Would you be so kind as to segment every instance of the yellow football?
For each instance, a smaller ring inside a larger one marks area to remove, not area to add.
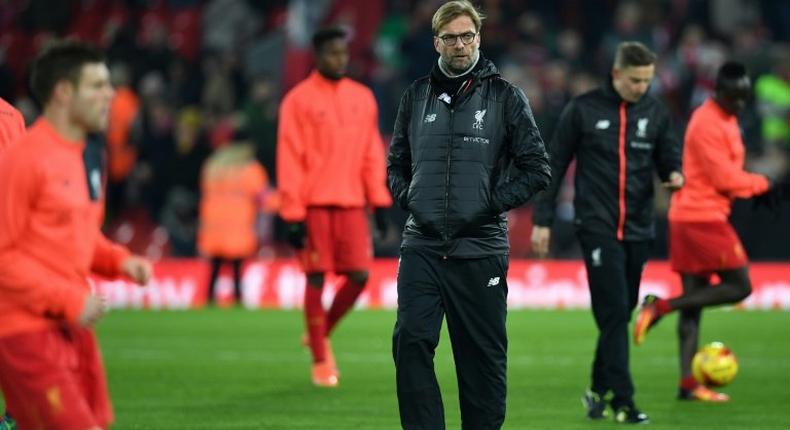
[[[733,381],[738,372],[738,363],[736,358],[732,351],[721,342],[713,342],[703,346],[694,356],[692,362],[692,370],[694,378],[699,382],[708,386],[723,386],[728,384]]]

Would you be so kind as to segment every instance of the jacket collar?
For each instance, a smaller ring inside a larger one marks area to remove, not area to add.
[[[501,75],[495,65],[480,52],[478,62],[469,73],[456,77],[449,77],[442,72],[439,68],[438,63],[434,65],[429,76],[432,92],[446,103],[450,105],[455,105],[460,100],[464,99],[466,95],[470,94],[482,80]],[[449,98],[442,97],[443,94],[447,94]]]

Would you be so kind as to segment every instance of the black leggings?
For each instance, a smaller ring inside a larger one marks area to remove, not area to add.
[[[228,263],[232,264],[234,289],[234,295],[237,303],[241,303],[241,281],[240,276],[242,259],[228,259],[220,257],[211,257],[211,273],[208,288],[207,303],[214,303],[215,291],[215,286],[219,273],[221,267],[223,263]]]

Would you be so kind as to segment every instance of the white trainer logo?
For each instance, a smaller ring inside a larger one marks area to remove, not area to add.
[[[475,112],[475,121],[473,124],[473,129],[483,130],[483,124],[485,113],[486,115],[487,110],[483,109],[485,110],[479,110]]]
[[[642,118],[637,121],[637,127],[636,136],[642,138],[643,138],[647,137],[647,133],[646,129],[649,121],[649,118]]]
[[[427,114],[424,120],[425,123],[431,123],[435,121],[437,117],[437,114],[433,113],[429,114]]]
[[[610,121],[609,120],[601,119],[603,120],[598,120],[595,126],[595,128],[599,130],[603,130],[608,129],[610,125]]]
[[[591,254],[592,264],[593,267],[598,267],[602,266],[601,252],[601,248],[600,247],[592,250]]]
[[[491,277],[488,282],[487,287],[497,286],[498,285],[500,281],[500,277]]]

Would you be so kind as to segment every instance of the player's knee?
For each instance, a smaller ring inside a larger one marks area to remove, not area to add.
[[[728,285],[732,294],[732,302],[738,302],[746,298],[751,294],[752,290],[751,282],[748,274],[748,270],[745,268],[736,269],[731,271],[726,271],[719,274],[722,284]]]
[[[738,294],[737,302],[745,299],[752,293],[752,289],[751,282],[747,277],[738,283],[738,290],[739,296]]]
[[[316,288],[321,288],[324,284],[325,277],[323,273],[308,273],[306,276],[308,286]]]
[[[363,286],[367,283],[369,276],[369,272],[365,270],[361,271],[353,271],[348,273],[348,277],[351,282],[357,285]]]

